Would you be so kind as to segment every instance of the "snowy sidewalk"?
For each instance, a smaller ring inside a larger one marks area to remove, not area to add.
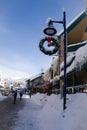
[[[38,130],[39,129],[38,126],[39,123],[37,118],[38,114],[38,113],[41,109],[42,107],[38,105],[33,103],[32,99],[30,99],[28,95],[24,95],[23,98],[21,101],[22,103],[22,100],[26,100],[25,101],[25,105],[23,109],[18,112],[18,117],[16,121],[15,128],[14,126],[13,130]]]
[[[62,99],[61,101],[60,96],[61,95],[57,95],[53,94],[49,96],[42,94],[37,93],[37,94],[31,96],[31,100],[28,95],[24,95],[22,100],[20,102],[20,98],[18,97],[15,106],[13,103],[13,99],[12,97],[8,97],[2,101],[0,101],[0,130],[55,130],[86,130],[87,128],[87,93],[79,93],[67,95],[68,100],[67,101],[67,108],[63,114],[62,106],[63,107]],[[61,116],[64,114],[66,116]]]

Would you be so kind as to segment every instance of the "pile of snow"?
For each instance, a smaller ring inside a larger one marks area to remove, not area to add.
[[[42,105],[43,104],[43,108],[40,112],[38,116],[40,123],[39,121],[40,127],[41,129],[39,130],[49,130],[47,129],[51,130],[55,129],[56,130],[86,130],[87,126],[87,113],[86,115],[87,107],[87,95],[86,93],[80,94],[82,93],[67,95],[67,108],[64,112],[63,109],[63,100],[60,99],[60,95],[56,95],[52,94],[51,96],[43,95],[45,94],[38,94],[40,93],[36,94],[36,95],[32,97],[32,101],[33,99],[37,104],[39,101],[39,105]],[[45,98],[45,103],[43,103],[44,100],[44,96]],[[43,100],[40,100],[41,99]]]
[[[37,104],[42,106],[43,105],[44,105],[47,100],[47,95],[38,93],[32,96],[32,100]]]

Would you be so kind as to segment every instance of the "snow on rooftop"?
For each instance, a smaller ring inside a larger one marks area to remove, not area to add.
[[[73,70],[79,68],[77,67],[81,68],[84,64],[87,64],[87,44],[85,45],[82,47],[81,47],[76,51],[75,56],[75,58],[71,65],[68,67],[67,68],[67,73],[71,72]],[[68,63],[72,58],[73,55],[74,57],[74,54],[70,53],[72,54],[68,57],[67,58],[67,65]],[[63,72],[64,74],[63,70],[60,75],[61,76],[63,76]],[[63,67],[63,63],[64,64],[63,62],[61,66]]]
[[[41,76],[43,74],[41,73],[39,74],[34,76],[29,79],[32,80],[33,80]]]
[[[55,73],[58,67],[59,57],[57,56],[58,57],[53,57],[50,67],[44,74],[43,77],[45,81],[51,80],[50,77],[50,71],[52,68],[53,72],[54,73]],[[58,78],[59,80],[59,77],[57,77],[54,79]]]
[[[86,63],[87,63],[87,43],[86,45],[80,48],[76,51],[76,62],[80,64],[79,65],[80,67]]]
[[[50,80],[49,72],[49,68],[43,75],[43,79],[46,81]]]
[[[79,43],[73,44],[68,45],[68,47],[71,47],[81,45],[87,43],[87,40]]]
[[[54,57],[51,63],[51,67],[52,67],[54,72],[57,70],[59,61],[59,57],[57,56],[58,57]]]
[[[72,61],[75,56],[75,54],[71,53],[67,58],[67,63],[68,65],[71,61],[72,63]],[[60,69],[64,68],[64,62],[62,62],[60,66]]]
[[[87,64],[87,44],[79,48],[76,52],[77,53],[69,53],[69,56],[67,58],[67,63],[68,65],[71,61],[72,62],[71,65],[70,64],[67,68],[67,73],[68,73],[79,67],[80,68],[85,64]],[[56,57],[52,60],[51,65],[51,67],[55,73],[56,69],[57,71],[58,63],[58,57]],[[50,78],[49,69],[51,68],[49,68],[44,75],[44,80],[48,80],[49,79],[50,80],[49,76]],[[64,73],[64,71],[61,71],[60,76],[58,76],[54,77],[53,81],[54,79],[54,81],[58,80],[61,75],[62,77]],[[60,69],[64,68],[64,62],[62,62],[60,66]]]

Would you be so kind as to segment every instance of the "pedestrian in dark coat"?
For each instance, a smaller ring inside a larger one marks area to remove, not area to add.
[[[16,102],[17,94],[17,90],[15,90],[14,93],[14,105]]]
[[[20,101],[22,99],[23,93],[24,92],[20,91]]]

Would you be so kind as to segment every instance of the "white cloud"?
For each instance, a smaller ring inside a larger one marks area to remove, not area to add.
[[[27,73],[15,70],[14,70],[0,66],[0,74],[1,78],[25,78],[29,76]]]
[[[37,72],[37,68],[31,61],[27,61],[26,57],[25,59],[21,57],[19,58],[20,57],[16,57],[13,59],[9,59],[11,58],[10,56],[8,60],[8,58],[2,57],[2,59],[0,59],[0,66],[1,76],[5,78],[8,77],[12,77],[10,78],[17,77],[28,77],[35,74]]]

